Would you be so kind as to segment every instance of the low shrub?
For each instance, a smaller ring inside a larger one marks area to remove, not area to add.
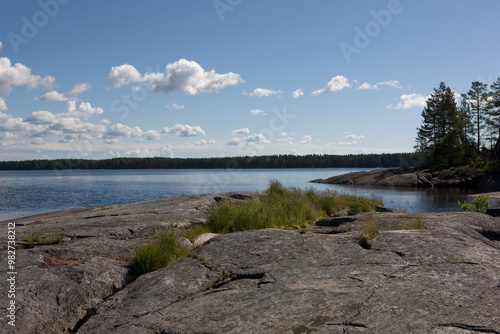
[[[467,203],[465,200],[462,204],[459,200],[458,204],[461,208],[460,211],[468,211],[486,213],[486,211],[489,207],[490,197],[487,195],[479,195],[478,197],[474,199],[471,203]]]

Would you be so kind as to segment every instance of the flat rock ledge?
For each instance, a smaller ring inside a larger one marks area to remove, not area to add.
[[[466,212],[420,213],[383,212],[357,215],[353,217],[329,217],[302,230],[289,231],[270,229],[213,236],[202,245],[193,249],[188,257],[176,261],[167,267],[134,279],[129,276],[130,257],[133,247],[155,234],[145,231],[161,227],[154,218],[139,213],[132,225],[123,221],[125,230],[138,223],[134,232],[120,233],[119,222],[102,218],[58,218],[57,225],[66,229],[66,221],[77,231],[80,223],[83,237],[75,237],[60,244],[18,250],[17,302],[20,306],[17,313],[15,331],[8,327],[2,314],[1,333],[276,333],[500,333],[500,219],[482,214]],[[203,215],[192,210],[193,204],[202,211],[215,200],[213,194],[161,200],[155,204],[160,211],[171,201],[188,212],[193,212],[192,222],[200,222]],[[380,233],[363,248],[357,243],[358,231],[361,225],[376,221]],[[427,228],[423,230],[404,230],[400,228],[416,222],[423,223]],[[56,223],[51,219],[37,223],[49,227]],[[3,278],[0,283],[3,295],[7,286]],[[3,246],[7,235],[3,227],[1,237]],[[18,227],[20,236],[29,225]],[[1,308],[6,310],[6,300],[1,298]],[[131,237],[136,233],[142,237]]]
[[[315,183],[338,184],[364,186],[385,187],[403,187],[422,188],[445,187],[459,187],[486,190],[500,188],[500,173],[490,173],[478,168],[466,167],[459,167],[455,169],[428,169],[420,171],[410,171],[397,168],[385,169],[379,169],[371,171],[354,172],[325,179],[318,179],[309,181]]]

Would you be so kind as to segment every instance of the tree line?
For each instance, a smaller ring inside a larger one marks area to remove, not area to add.
[[[422,112],[423,121],[421,127],[417,129],[417,133],[415,149],[419,155],[423,165],[436,167],[441,166],[451,166],[472,164],[482,161],[482,162],[499,160],[500,140],[500,77],[494,83],[489,86],[478,81],[472,82],[470,90],[466,93],[461,94],[461,102],[458,106],[454,91],[443,82],[440,83],[439,88],[434,88],[434,92],[430,95]]]
[[[300,156],[294,155],[278,155],[235,157],[189,158],[169,158],[163,157],[141,158],[116,158],[100,160],[75,159],[9,161],[0,161],[0,170],[53,170],[76,169],[219,169],[242,168],[368,168],[409,166],[413,157],[411,153],[391,153],[384,154],[316,155],[318,154]]]

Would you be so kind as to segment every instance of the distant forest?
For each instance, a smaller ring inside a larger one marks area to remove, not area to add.
[[[41,160],[13,161],[0,161],[0,170],[50,170],[73,169],[200,169],[263,168],[346,168],[409,167],[413,153],[393,153],[391,154],[369,154],[347,155],[306,155],[302,156],[290,155],[275,155],[247,157],[182,158],[167,158],[163,157],[143,158],[117,158],[101,160],[71,159]]]

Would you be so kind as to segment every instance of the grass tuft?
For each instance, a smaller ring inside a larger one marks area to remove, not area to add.
[[[371,248],[369,242],[371,240],[378,236],[379,232],[379,229],[377,224],[374,218],[372,217],[367,219],[366,219],[362,226],[360,227],[358,237],[358,244],[364,248],[366,249],[370,249]]]
[[[61,243],[63,239],[63,234],[61,233],[55,234],[49,233],[45,230],[32,230],[29,235],[25,238],[25,241],[29,243],[27,244],[32,247],[36,244],[48,245],[57,244]]]
[[[180,245],[176,242],[177,236],[173,233],[169,231],[161,233],[158,238],[136,248],[133,262],[134,274],[139,275],[156,270],[160,268],[165,267],[178,258],[184,257],[188,255],[190,250],[187,248]]]
[[[345,195],[330,191],[316,192],[312,189],[301,190],[293,187],[287,188],[277,181],[272,179],[269,187],[262,196],[236,204],[223,202],[212,208],[208,216],[207,225],[211,232],[218,233],[229,233],[240,231],[269,228],[290,229],[300,229],[339,210],[348,209],[350,214],[374,211],[376,206],[383,205],[382,200],[375,198],[370,199],[351,195]]]
[[[394,229],[407,230],[425,230],[427,229],[426,225],[422,222],[421,218],[414,218],[414,219],[407,222],[402,223],[397,227]]]

